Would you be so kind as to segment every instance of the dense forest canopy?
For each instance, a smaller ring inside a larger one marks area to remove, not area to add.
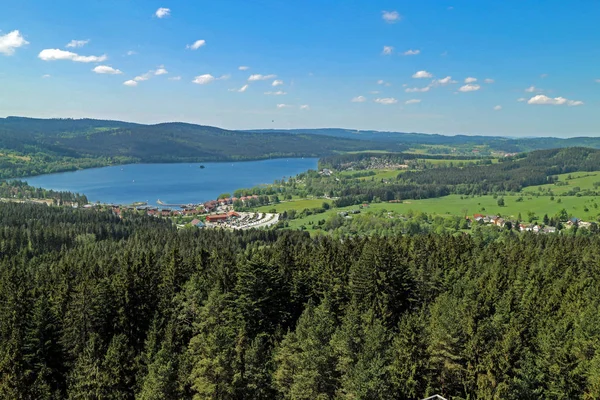
[[[344,239],[312,238],[301,232],[259,231],[233,232],[191,229],[176,231],[166,219],[124,214],[122,219],[109,212],[23,204],[0,204],[0,398],[15,399],[210,399],[317,399],[340,398],[373,399],[419,399],[438,392],[450,399],[536,399],[540,398],[589,399],[600,397],[599,237],[520,235],[507,231],[490,235],[425,235]]]

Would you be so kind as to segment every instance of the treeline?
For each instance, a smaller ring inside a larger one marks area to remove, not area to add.
[[[33,187],[22,181],[17,180],[1,181],[0,184],[0,198],[21,200],[38,199],[52,199],[55,204],[63,204],[67,202],[79,205],[79,206],[87,204],[88,200],[86,196],[65,191],[57,191]]]
[[[351,164],[355,169],[363,169],[365,162],[375,159],[383,163],[404,164],[411,160],[421,159],[428,160],[455,160],[457,163],[466,159],[466,156],[439,155],[393,152],[384,153],[380,152],[361,152],[357,153],[351,153],[339,154],[323,157],[319,161],[319,168],[328,168],[340,170]],[[489,160],[489,158],[476,157],[472,157],[473,160]]]
[[[507,157],[496,164],[484,165],[468,165],[462,168],[454,167],[441,168],[419,171],[408,171],[399,175],[398,178],[406,182],[422,184],[452,185],[452,193],[463,194],[484,194],[506,192],[517,192],[527,186],[538,185],[555,182],[554,175],[578,171],[593,171],[598,169],[600,164],[600,150],[585,148],[568,148],[564,149],[541,150],[514,157]]]
[[[175,230],[167,220],[126,214],[122,220],[107,212],[30,205],[0,204],[0,399],[320,399],[337,398],[384,399],[415,399],[438,393],[452,399],[596,398],[600,396],[600,294],[599,275],[600,240],[596,237],[571,237],[505,234],[501,237],[426,235],[345,239],[311,238],[305,233],[269,231]]]

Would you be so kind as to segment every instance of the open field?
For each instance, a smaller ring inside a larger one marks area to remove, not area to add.
[[[587,189],[595,191],[600,189],[593,186],[595,182],[600,182],[600,171],[595,171],[593,172],[575,172],[568,174],[564,174],[558,175],[559,181],[568,183],[568,185],[560,186],[553,184],[548,184],[528,187],[522,190],[525,193],[535,193],[540,192],[540,187],[542,191],[547,191],[551,190],[553,194],[558,195],[572,191],[574,187],[579,187],[582,191]],[[570,175],[573,179],[567,179]]]
[[[564,208],[569,214],[586,221],[596,221],[600,213],[600,209],[593,205],[597,204],[600,208],[600,195],[598,198],[593,196],[585,197],[568,196],[557,197],[552,202],[549,196],[524,196],[522,202],[517,202],[518,196],[504,196],[505,206],[501,207],[497,205],[497,200],[490,195],[471,198],[471,197],[461,199],[461,195],[450,195],[445,197],[420,200],[408,200],[402,203],[375,203],[361,210],[362,213],[385,210],[402,214],[406,214],[410,211],[444,216],[457,215],[461,216],[479,213],[487,215],[498,215],[516,220],[520,212],[523,220],[527,220],[529,212],[534,212],[540,222],[544,215],[553,216]],[[311,222],[315,223],[322,219],[326,219],[337,212],[357,209],[358,205],[333,209],[321,214],[313,215],[289,221],[290,228],[298,228]]]

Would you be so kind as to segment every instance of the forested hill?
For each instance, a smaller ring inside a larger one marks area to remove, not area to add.
[[[348,138],[360,140],[390,143],[401,143],[405,145],[441,145],[452,146],[471,145],[476,146],[485,145],[493,150],[509,152],[520,152],[544,149],[560,148],[581,146],[595,148],[600,148],[600,137],[587,137],[559,138],[551,137],[517,138],[498,136],[466,135],[445,135],[424,133],[364,130],[343,129],[335,128],[324,128],[322,129],[302,129],[280,130],[267,129],[250,131],[253,132],[287,132],[293,134],[315,134],[341,138]]]
[[[17,117],[0,118],[0,178],[19,177],[38,174],[124,163],[147,162],[189,162],[245,160],[284,157],[321,157],[343,152],[371,150],[382,150],[396,152],[419,149],[432,153],[480,155],[495,152],[513,152],[579,145],[600,148],[600,138],[557,139],[553,138],[525,139],[513,139],[479,136],[450,136],[409,133],[381,132],[369,131],[359,132],[337,129],[278,131],[235,131],[206,126],[183,123],[166,123],[147,125],[123,122],[87,119],[40,119]]]
[[[15,117],[0,119],[0,178],[17,177],[123,163],[148,162],[193,162],[246,160],[285,157],[319,157],[339,152],[369,150],[404,150],[402,145],[330,137],[319,135],[291,135],[287,133],[254,133],[231,131],[213,127],[181,123],[166,123],[154,125],[133,124],[115,121],[58,119],[45,120]]]
[[[267,231],[177,230],[164,219],[124,214],[123,220],[109,212],[34,205],[0,204],[0,399],[336,399],[421,399],[436,393],[450,399],[600,399],[600,289],[599,280],[600,237],[585,237],[503,233],[450,236],[440,235],[334,239],[325,237],[311,238],[304,232]]]
[[[143,162],[196,161],[207,161],[249,159],[256,159],[281,156],[292,157],[306,156],[317,157],[330,154],[334,151],[345,151],[371,149],[386,149],[384,144],[315,135],[292,135],[284,133],[251,133],[226,130],[214,127],[182,123],[164,123],[153,125],[134,124],[115,121],[56,119],[45,120],[15,117],[0,119],[0,148],[24,152],[43,151],[57,156],[128,157]]]

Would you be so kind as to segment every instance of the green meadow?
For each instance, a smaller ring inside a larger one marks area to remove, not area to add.
[[[551,191],[556,195],[566,193],[572,191],[574,187],[579,187],[582,191],[587,189],[595,191],[600,189],[594,186],[595,182],[600,185],[600,171],[594,171],[592,172],[575,172],[568,174],[564,174],[558,175],[558,182],[566,183],[564,185],[548,184],[528,187],[522,190],[525,193],[534,193],[544,191],[546,192]],[[571,179],[567,178],[571,175]]]
[[[523,196],[523,201],[516,201],[522,196],[504,196],[504,206],[498,206],[498,199],[490,195],[463,198],[459,195],[450,195],[444,197],[420,200],[408,200],[402,203],[374,203],[361,210],[362,213],[384,211],[406,214],[410,212],[421,212],[433,215],[449,216],[454,215],[460,216],[477,214],[492,215],[500,215],[506,218],[517,219],[520,213],[523,220],[527,220],[530,212],[535,214],[536,220],[541,221],[544,215],[552,216],[559,213],[563,208],[571,215],[586,221],[596,221],[600,211],[600,197],[590,196],[557,196],[552,201],[549,196]],[[341,211],[346,211],[359,208],[357,205],[348,207],[331,209],[323,213],[289,221],[290,228],[298,228],[311,222],[315,223]],[[285,210],[285,203],[282,202],[280,210]]]

